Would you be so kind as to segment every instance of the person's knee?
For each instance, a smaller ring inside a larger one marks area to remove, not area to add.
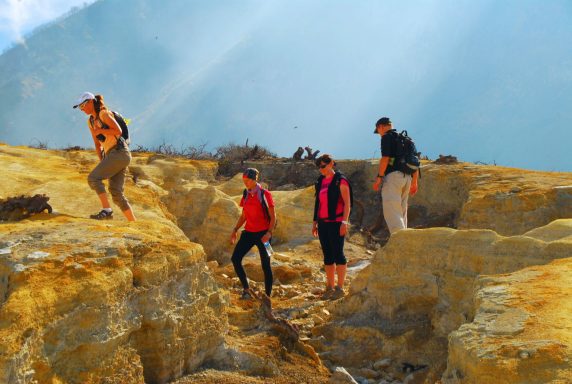
[[[336,256],[335,264],[338,265],[345,265],[347,264],[347,260],[344,254],[343,254]]]
[[[243,258],[240,254],[240,253],[235,251],[232,255],[231,258],[231,262],[236,266],[240,266]]]
[[[103,183],[103,179],[97,175],[92,172],[88,175],[87,180],[88,184],[90,188],[99,193],[104,193],[105,191],[105,187]]]
[[[123,193],[115,191],[110,191],[111,193],[113,202],[123,211],[130,209],[130,207],[129,203],[123,194]]]

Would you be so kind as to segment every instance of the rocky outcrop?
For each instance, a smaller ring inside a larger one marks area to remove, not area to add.
[[[206,256],[201,245],[191,243],[166,214],[160,199],[162,189],[151,182],[137,185],[130,179],[126,184],[126,194],[133,204],[139,222],[127,223],[121,216],[105,222],[83,219],[98,210],[99,201],[87,185],[86,175],[95,164],[94,153],[31,150],[26,148],[0,146],[0,163],[3,169],[3,181],[0,185],[0,196],[47,193],[55,212],[38,214],[22,222],[0,224],[0,369],[0,383],[49,382],[75,383],[96,382],[120,383],[166,382],[195,369],[220,351],[228,325],[226,315],[227,295],[217,287],[206,266]]]
[[[202,160],[201,161],[170,157],[156,154],[136,153],[130,166],[130,173],[137,179],[149,180],[167,190],[179,184],[195,180],[202,180],[206,182],[214,181],[218,168],[217,162]]]
[[[240,215],[240,211],[237,202],[227,195],[214,187],[204,183],[189,183],[174,188],[163,199],[169,212],[176,217],[178,226],[182,229],[190,240],[202,244],[210,260],[217,260],[221,263],[228,262],[233,247],[229,240],[231,231]]]
[[[548,234],[554,231],[572,236],[572,230],[563,228],[557,221],[547,228],[529,233],[525,236],[504,237],[487,230],[457,230],[442,228],[400,231],[393,236],[385,247],[376,254],[370,267],[357,276],[352,287],[352,295],[346,298],[342,304],[333,309],[334,318],[332,322],[315,330],[316,336],[323,335],[328,342],[323,343],[321,356],[334,364],[345,364],[355,368],[365,368],[363,363],[391,356],[396,365],[429,366],[428,380],[437,380],[445,369],[448,335],[463,324],[471,322],[475,317],[475,305],[472,299],[474,283],[480,275],[502,274],[520,270],[528,266],[545,264],[553,260],[570,257],[572,253],[572,243],[563,241]],[[568,220],[564,226],[569,227],[572,221]]]
[[[86,184],[86,177],[97,161],[93,152],[35,150],[0,145],[0,161],[3,171],[0,196],[48,194],[54,213],[40,213],[18,223],[0,224],[0,382],[164,382],[191,372],[198,367],[233,371],[194,373],[186,382],[251,382],[243,374],[270,378],[277,383],[327,381],[328,375],[310,348],[295,352],[265,321],[251,304],[217,286],[241,289],[228,260],[232,249],[227,238],[241,211],[238,205],[244,187],[240,173],[225,181],[216,178],[217,164],[135,153],[125,191],[139,221],[128,224],[117,210],[114,221],[99,222],[84,219],[99,209],[99,200]],[[276,201],[278,225],[274,233],[275,255],[272,260],[276,281],[273,297],[274,312],[297,325],[302,341],[313,345],[328,368],[345,367],[358,382],[484,382],[505,372],[506,382],[558,382],[569,375],[570,329],[565,325],[571,308],[567,296],[572,219],[549,221],[570,215],[571,174],[533,172],[467,164],[424,166],[420,192],[411,201],[410,220],[414,225],[487,228],[498,230],[436,228],[398,232],[371,260],[371,236],[354,225],[347,241],[349,297],[331,304],[319,300],[324,284],[321,249],[310,233],[316,171],[314,165],[265,162],[258,166]],[[339,166],[352,180],[357,198],[354,212],[366,227],[379,220],[379,197],[369,189],[377,171],[377,161],[339,161]],[[255,289],[261,287],[262,274],[257,256],[243,261]]]
[[[71,383],[98,382],[105,378],[117,382],[166,382],[196,368],[222,345],[226,325],[224,297],[205,268],[205,256],[201,246],[189,242],[176,228],[170,228],[171,235],[158,235],[162,228],[145,222],[134,225],[102,224],[60,216],[51,219],[3,226],[1,266],[2,296],[0,332],[2,343],[0,355],[0,381],[6,383],[61,381]]]
[[[474,301],[477,310],[473,321],[463,325],[449,336],[449,351],[447,369],[443,377],[444,383],[482,383],[489,382],[513,384],[523,383],[566,383],[572,379],[572,339],[572,298],[569,291],[572,286],[572,259],[552,261],[547,265],[530,267],[510,274],[480,277],[476,283]],[[550,237],[554,247],[570,247],[572,243],[572,220],[561,220],[529,234],[535,236]]]

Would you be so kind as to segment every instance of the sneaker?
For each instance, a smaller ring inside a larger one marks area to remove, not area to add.
[[[330,297],[334,294],[334,290],[333,288],[328,286],[323,294],[322,293],[321,299],[324,300],[328,300],[332,298]]]
[[[345,296],[345,294],[342,288],[338,286],[337,286],[333,292],[330,298],[332,300],[336,300],[341,298]]]
[[[249,290],[243,290],[243,292],[241,296],[240,295],[240,300],[250,300],[252,299],[252,295],[250,294]]]
[[[105,210],[101,210],[99,213],[91,215],[90,216],[91,219],[101,220],[112,219],[113,217],[113,211],[109,212]]]

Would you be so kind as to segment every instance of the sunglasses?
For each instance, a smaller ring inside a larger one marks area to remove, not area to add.
[[[90,100],[86,100],[77,106],[79,107],[77,108],[83,109],[89,101]]]
[[[330,163],[326,163],[328,164],[320,164],[318,167],[321,169],[323,169],[327,167]]]

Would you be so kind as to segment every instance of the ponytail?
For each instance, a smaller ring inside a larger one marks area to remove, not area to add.
[[[94,106],[95,111],[97,115],[98,117],[99,115],[99,114],[102,109],[106,109],[106,105],[105,107],[103,96],[98,94],[99,95],[95,95]]]

